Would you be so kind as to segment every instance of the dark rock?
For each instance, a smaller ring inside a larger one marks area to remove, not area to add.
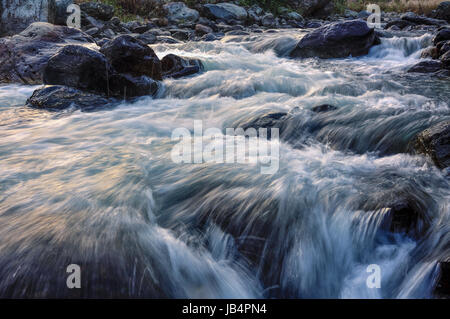
[[[85,2],[80,4],[80,9],[88,15],[94,18],[99,20],[106,21],[110,20],[114,15],[114,9],[115,8],[110,5],[99,2]]]
[[[440,59],[442,63],[444,68],[449,69],[450,69],[450,51],[448,51],[440,57]]]
[[[190,36],[190,32],[185,30],[177,29],[173,30],[171,30],[171,36],[176,39],[182,41],[186,41],[188,40]]]
[[[437,47],[431,46],[433,47],[429,47],[423,50],[421,54],[421,58],[426,58],[437,59],[439,56],[439,51]]]
[[[27,106],[35,108],[53,110],[61,110],[69,108],[77,108],[88,111],[100,108],[114,103],[114,100],[90,93],[83,92],[77,89],[65,86],[46,86],[46,87],[35,90],[32,95],[27,101]]]
[[[261,19],[261,24],[265,27],[276,27],[276,20],[273,14],[269,13],[266,13]]]
[[[333,23],[314,30],[302,38],[290,55],[292,57],[296,57],[305,58],[309,57],[330,58],[341,58],[350,56],[359,56],[367,54],[372,46],[378,43],[379,39],[375,35],[374,30],[368,27],[366,22],[361,20],[351,20],[349,21]]]
[[[426,61],[422,61],[416,64],[410,68],[407,72],[410,73],[431,73],[439,71],[442,67],[442,63],[439,61],[432,60],[428,60]]]
[[[121,73],[126,73],[136,76],[145,75],[157,80],[162,80],[161,67],[161,63],[159,59],[151,48],[141,41],[129,35],[122,35],[115,38],[111,41],[105,44],[99,51],[104,54],[115,70]]]
[[[438,31],[438,33],[434,36],[433,41],[434,45],[437,45],[439,42],[444,41],[450,40],[450,28],[442,28],[442,29]]]
[[[450,121],[445,121],[437,124],[425,130],[417,135],[413,141],[412,144],[414,152],[418,154],[424,154],[430,157],[437,166],[442,169],[450,166]]]
[[[114,72],[110,64],[107,60],[104,55],[98,52],[79,45],[69,45],[62,48],[53,56],[49,60],[44,70],[44,74],[43,79],[45,84],[62,85],[79,89],[85,91],[89,91],[102,94],[108,94],[109,78]]]
[[[429,228],[429,222],[423,218],[420,210],[424,208],[411,199],[399,199],[386,208],[386,214],[382,224],[381,228],[394,233],[404,233],[414,238],[418,238]]]
[[[110,91],[113,96],[121,97],[125,99],[130,98],[141,96],[151,95],[155,95],[159,88],[158,82],[147,76],[133,76],[129,74],[120,74],[114,73],[110,78],[109,83]]]
[[[426,25],[430,25],[441,26],[446,24],[446,20],[441,20],[430,18],[423,16],[419,16],[414,13],[410,12],[409,12],[402,15],[400,19],[411,22],[415,24]]]
[[[449,51],[450,51],[450,41],[444,41],[438,44],[441,44],[435,49],[438,49],[438,57],[434,57],[437,58],[443,55]]]
[[[395,27],[398,28],[397,30],[399,30],[403,29],[409,26],[413,26],[416,24],[412,22],[407,20],[398,19],[389,22],[385,25],[385,29],[394,30],[396,30],[396,29],[394,29]]]
[[[439,277],[438,277],[436,286],[435,290],[435,294],[439,296],[439,297],[443,297],[448,298],[450,295],[450,258],[447,258],[447,260],[440,261],[438,265],[439,265]]]
[[[78,43],[82,44],[91,43],[95,41],[88,35],[76,29],[63,26],[57,26],[47,23],[41,22],[37,22],[32,24],[25,30],[19,34],[9,38],[4,38],[0,39],[0,82],[6,83],[43,84],[43,72],[46,65],[51,56],[61,47],[70,43]]]
[[[226,33],[226,35],[230,36],[232,35],[245,36],[249,35],[249,33],[245,31],[239,30],[231,30]]]
[[[206,16],[210,18],[223,20],[229,22],[232,20],[244,20],[248,17],[247,11],[243,8],[234,4],[230,3],[219,3],[217,4],[207,4],[203,6],[203,11]]]
[[[444,1],[438,5],[437,9],[433,11],[431,15],[433,18],[445,20],[450,23],[450,1]]]
[[[157,42],[159,43],[176,44],[181,43],[180,41],[170,36],[158,36],[157,38]]]
[[[207,42],[209,42],[219,40],[219,38],[215,35],[211,33],[207,34],[204,34],[206,35],[202,36],[201,40]]]
[[[285,126],[286,120],[289,116],[286,112],[270,112],[251,120],[244,122],[238,123],[233,127],[237,128],[239,127],[245,130],[249,128],[253,128],[257,130],[259,135],[259,128],[267,128],[267,138],[271,140],[271,128],[279,129],[279,135],[281,135]]]
[[[332,105],[326,104],[322,104],[324,105],[319,105],[314,107],[311,109],[313,112],[320,113],[325,112],[332,111],[337,109],[337,107]]]
[[[166,78],[178,78],[195,74],[203,70],[203,66],[200,60],[194,59],[189,59],[180,57],[173,54],[166,55],[161,61],[163,76]]]
[[[207,33],[212,33],[213,31],[210,27],[200,24],[196,24],[195,29],[196,34],[200,35],[209,34]]]

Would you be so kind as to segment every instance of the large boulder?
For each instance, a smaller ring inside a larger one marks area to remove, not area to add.
[[[228,21],[233,20],[243,20],[247,19],[248,14],[244,8],[231,3],[220,3],[216,4],[207,4],[203,6],[203,10],[206,15],[211,18],[218,20]]]
[[[115,69],[117,71],[121,73],[127,73],[136,76],[145,75],[157,80],[162,80],[161,67],[161,62],[152,49],[140,40],[129,35],[122,35],[115,38],[101,47],[100,52],[103,53]]]
[[[0,39],[0,83],[10,83],[39,84],[43,83],[43,72],[46,65],[51,56],[61,47],[70,43],[77,43],[81,44],[94,43],[94,40],[88,35],[79,30],[63,26],[57,26],[43,22],[37,22],[32,24],[25,30],[19,34],[14,36]]]
[[[200,60],[194,59],[183,58],[172,54],[168,54],[161,60],[163,76],[167,78],[178,78],[191,75],[199,72],[204,68]]]
[[[49,0],[43,0],[39,1],[33,0],[2,0],[0,3],[0,36],[16,34],[24,30],[33,22],[48,22],[48,12]]]
[[[305,16],[312,17],[317,17],[321,18],[326,17],[332,13],[334,8],[334,2],[331,0],[300,0],[299,3],[299,7],[301,11]]]
[[[115,100],[94,94],[81,91],[77,89],[65,86],[45,86],[34,91],[31,97],[26,102],[27,106],[40,109],[57,110],[61,110],[69,108],[75,108],[88,111],[111,105]]]
[[[114,7],[110,5],[100,2],[85,2],[80,4],[80,7],[81,11],[94,18],[99,20],[106,21],[110,20],[114,15]]]
[[[194,22],[199,19],[199,12],[186,6],[183,2],[171,2],[163,6],[167,13],[167,17],[169,22],[176,23],[181,23]]]
[[[445,20],[450,23],[450,1],[444,1],[438,5],[437,9],[433,11],[431,15],[432,15],[433,18]]]
[[[146,95],[151,95],[155,94],[158,88],[157,82],[147,76],[118,73],[103,54],[85,47],[77,45],[68,45],[59,50],[48,62],[44,72],[44,84],[63,85],[98,94],[127,98]]]
[[[44,84],[62,85],[76,88],[81,90],[94,92],[102,94],[108,94],[108,89],[110,76],[115,72],[103,54],[85,47],[77,45],[68,45],[59,50],[55,55],[50,58],[44,71]]]
[[[325,58],[342,58],[350,56],[359,56],[367,54],[372,46],[378,43],[379,40],[375,34],[374,29],[368,27],[367,23],[362,20],[349,20],[351,21],[337,22],[316,29],[302,38],[291,53],[291,57],[300,58],[314,57]]]
[[[430,157],[436,165],[440,168],[445,168],[450,166],[450,121],[443,121],[425,130],[417,135],[413,141],[413,149],[416,153],[420,154],[424,154]]]

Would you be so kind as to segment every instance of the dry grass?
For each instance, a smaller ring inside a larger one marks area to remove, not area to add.
[[[420,14],[428,14],[438,6],[438,4],[447,0],[336,0],[337,6],[341,10],[346,8],[351,10],[360,11],[366,9],[367,4],[378,4],[383,11],[389,11],[404,12],[411,11]]]

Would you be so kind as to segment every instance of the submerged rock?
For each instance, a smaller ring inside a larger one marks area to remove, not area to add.
[[[416,153],[425,155],[429,156],[438,167],[442,169],[450,166],[450,121],[445,121],[437,124],[425,130],[417,135],[413,142],[413,149]]]
[[[196,59],[189,59],[180,57],[173,54],[166,55],[161,61],[163,76],[166,78],[178,78],[191,75],[200,72],[203,68],[201,61]]]
[[[440,61],[432,60],[428,60],[426,61],[422,61],[416,64],[410,68],[407,72],[410,73],[433,73],[438,71],[442,69],[442,64]]]
[[[77,43],[81,44],[94,43],[94,40],[88,35],[77,29],[64,26],[58,26],[42,22],[37,22],[32,24],[25,30],[19,34],[14,36],[0,39],[0,82],[6,83],[43,84],[43,73],[48,61],[55,53],[61,47],[70,43]]]
[[[161,67],[161,62],[152,49],[140,40],[129,35],[122,35],[115,38],[101,47],[100,52],[104,54],[115,70],[121,73],[126,73],[135,76],[140,76],[145,75],[157,80],[162,80]]]
[[[332,105],[326,104],[322,104],[324,105],[319,105],[314,107],[311,109],[313,112],[320,113],[325,112],[332,111],[337,109],[337,107]]]
[[[115,100],[94,94],[81,91],[77,89],[65,86],[46,86],[46,87],[35,90],[30,98],[26,102],[27,106],[35,108],[53,110],[61,110],[69,108],[77,108],[88,111],[107,106],[114,102]]]
[[[291,53],[290,56],[296,58],[306,58],[310,57],[329,58],[341,58],[351,56],[359,56],[367,54],[372,46],[379,43],[379,40],[375,34],[374,29],[368,27],[366,22],[361,20],[352,20],[348,21],[332,23],[332,24],[321,27],[315,30],[303,37]]]
[[[283,112],[270,112],[263,115],[248,121],[239,122],[234,125],[235,128],[241,128],[245,130],[252,128],[256,130],[259,136],[259,128],[267,128],[267,138],[270,139],[272,138],[271,133],[271,129],[279,129],[279,137],[282,133],[286,124],[286,120],[287,120],[290,114]]]

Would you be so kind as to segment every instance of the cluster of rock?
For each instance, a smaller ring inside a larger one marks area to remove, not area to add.
[[[169,55],[160,60],[151,48],[143,42],[129,35],[120,35],[104,44],[98,49],[93,38],[80,30],[63,26],[58,26],[42,22],[32,24],[20,34],[0,39],[0,82],[7,83],[40,84],[57,85],[57,88],[48,88],[38,89],[28,101],[28,105],[41,108],[58,109],[72,105],[83,109],[106,104],[111,102],[111,98],[130,98],[147,95],[156,95],[159,86],[158,81],[168,77],[179,77],[193,74],[202,70],[202,65],[200,61]]]
[[[450,27],[441,27],[436,34],[433,39],[433,45],[429,47],[422,51],[422,58],[427,59],[418,63],[408,70],[408,72],[413,73],[431,73],[435,75],[444,76],[450,77]]]

